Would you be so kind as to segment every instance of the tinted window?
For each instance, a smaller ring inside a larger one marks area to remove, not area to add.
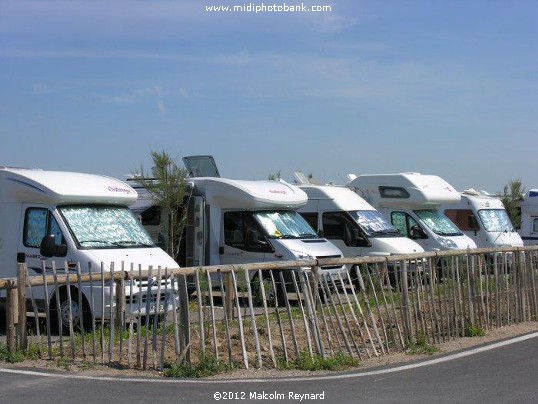
[[[322,217],[323,223],[324,236],[328,239],[339,239],[344,241],[347,246],[353,245],[353,229],[358,228],[344,213],[340,212],[335,212],[331,213],[323,213]]]
[[[224,226],[225,244],[231,247],[246,251],[257,252],[272,252],[272,248],[264,236],[262,230],[252,216],[251,212],[226,212],[224,215]]]
[[[410,197],[409,193],[404,188],[398,187],[393,187],[381,186],[380,185],[379,190],[381,197],[386,198],[400,198],[404,199]]]
[[[475,230],[471,225],[471,217],[475,217],[472,211],[468,209],[447,209],[444,213],[460,230],[464,231],[468,231]]]
[[[318,229],[318,213],[300,213],[301,215],[316,232]]]

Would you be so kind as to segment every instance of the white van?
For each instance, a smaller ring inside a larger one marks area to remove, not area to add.
[[[461,192],[461,199],[458,204],[450,205],[443,205],[441,208],[449,219],[464,233],[474,240],[479,248],[507,247],[512,246],[523,246],[523,242],[520,236],[515,230],[501,200],[474,189],[469,189]]]
[[[307,195],[300,188],[282,181],[249,181],[220,178],[212,157],[208,156],[190,156],[183,159],[185,164],[191,175],[202,175],[188,179],[190,196],[187,202],[187,222],[183,252],[184,256],[176,258],[188,267],[208,265],[241,264],[260,262],[308,260],[322,258],[343,258],[342,252],[336,247],[324,238],[320,238],[296,210],[307,203]],[[345,270],[345,266],[328,266],[321,268],[323,274],[329,277]],[[151,230],[156,236],[158,228],[153,220]],[[137,208],[144,218],[143,207],[139,204]],[[152,209],[152,203],[149,199],[146,209]]]
[[[538,245],[538,189],[530,189],[526,194],[520,204],[521,212],[521,226],[519,233],[525,245]]]
[[[401,173],[397,174],[372,174],[356,176],[347,185],[384,215],[400,233],[416,241],[426,251],[432,251],[476,248],[475,242],[461,231],[438,209],[440,205],[458,203],[461,197],[459,193],[449,184],[440,177],[431,175],[424,175],[417,173]]]
[[[303,185],[299,187],[308,195],[308,203],[300,208],[299,212],[318,233],[329,240],[341,250],[345,257],[370,256],[385,256],[425,252],[423,248],[416,242],[404,236],[383,218],[383,216],[368,203],[349,188],[335,186]]]
[[[52,260],[60,273],[64,273],[65,262],[70,273],[76,273],[79,263],[83,272],[87,272],[90,264],[93,272],[100,272],[101,264],[108,273],[112,262],[115,270],[121,270],[122,262],[127,270],[131,263],[146,270],[150,267],[177,268],[178,264],[161,249],[157,248],[145,230],[134,216],[128,206],[137,200],[137,193],[132,187],[114,178],[89,174],[0,167],[0,277],[7,278],[17,276],[17,263],[26,263],[30,276],[42,275],[42,261],[46,262],[46,274],[52,274]],[[79,324],[81,309],[85,312],[83,319],[86,324],[90,319],[90,287],[87,283],[80,291],[76,285],[71,285],[73,323]],[[110,311],[110,287],[105,288],[105,313],[99,312],[102,306],[100,281],[93,285],[94,316],[98,318],[106,317]],[[56,311],[55,289],[50,286],[46,297],[43,288],[34,288],[33,292],[40,306],[48,299],[51,310]],[[59,291],[61,316],[65,327],[68,323],[68,310],[67,287],[61,286]],[[146,290],[134,286],[132,299],[136,301]],[[83,308],[78,307],[78,293],[82,293]],[[149,310],[156,310],[155,293]],[[4,289],[0,294],[0,298],[5,302],[6,294]],[[141,313],[145,314],[146,307],[144,303]],[[55,321],[57,313],[50,317]],[[138,303],[132,309],[138,309]]]

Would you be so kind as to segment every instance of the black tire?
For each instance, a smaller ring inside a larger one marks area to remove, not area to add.
[[[49,304],[51,329],[51,333],[55,333],[59,331],[59,321],[61,321],[62,331],[62,335],[69,335],[69,309],[67,287],[62,287],[59,292],[60,312],[60,317],[58,314],[56,299],[56,294],[54,292]],[[77,288],[71,286],[71,313],[74,332],[91,330],[91,311],[88,303],[84,295],[82,295],[82,310],[79,306],[79,292]],[[80,325],[80,320],[81,312],[83,318],[82,331]]]
[[[274,307],[278,304],[280,307],[285,305],[285,296],[286,292],[285,287],[281,282],[277,272],[274,270],[273,275],[275,281],[274,286],[269,272],[262,272],[262,284],[264,288],[266,302],[269,307]],[[253,293],[255,297],[255,301],[257,305],[261,305],[264,303],[261,301],[262,295],[260,289],[260,284],[258,275],[254,280],[254,284]]]

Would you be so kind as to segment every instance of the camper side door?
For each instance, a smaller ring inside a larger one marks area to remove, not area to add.
[[[26,263],[30,275],[42,274],[42,260],[46,260],[50,258],[54,259],[56,263],[56,268],[63,272],[64,268],[64,262],[68,259],[67,248],[61,249],[52,257],[43,257],[40,252],[40,248],[44,237],[50,235],[54,235],[54,244],[57,246],[66,245],[66,240],[58,220],[48,206],[35,204],[23,204],[23,211],[22,229],[20,229],[17,252],[17,261]],[[47,271],[51,271],[50,260],[47,260]]]

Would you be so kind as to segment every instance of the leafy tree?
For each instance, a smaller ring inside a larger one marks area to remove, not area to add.
[[[272,173],[268,175],[268,180],[280,180],[281,178],[281,170],[277,171],[279,172]]]
[[[521,218],[519,205],[522,200],[525,193],[526,192],[522,185],[522,181],[519,179],[514,179],[516,180],[511,180],[504,186],[503,190],[503,194],[501,199],[503,203],[511,221],[515,228],[521,228]]]
[[[176,258],[179,254],[183,229],[186,223],[186,216],[183,211],[182,205],[187,189],[187,178],[188,174],[186,169],[179,166],[171,156],[164,151],[160,152],[152,151],[151,155],[153,162],[153,166],[150,172],[145,172],[142,165],[139,171],[134,173],[139,183],[148,190],[155,204],[161,208],[161,230],[164,240],[165,249],[169,255]]]

